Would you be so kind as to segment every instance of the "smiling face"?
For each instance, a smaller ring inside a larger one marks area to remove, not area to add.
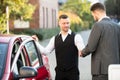
[[[70,27],[70,20],[67,16],[67,18],[62,18],[59,20],[59,24],[61,31],[65,32],[69,32],[68,31]]]

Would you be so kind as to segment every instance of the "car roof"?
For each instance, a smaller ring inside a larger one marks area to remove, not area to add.
[[[21,35],[9,34],[0,34],[0,42],[7,43],[9,43],[10,40],[14,40],[13,41],[16,39],[21,37],[22,38],[31,37],[27,35]]]

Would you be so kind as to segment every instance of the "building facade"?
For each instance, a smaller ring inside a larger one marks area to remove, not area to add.
[[[29,0],[29,4],[30,2],[31,4],[36,6],[35,12],[34,13],[32,17],[32,19],[29,23],[28,21],[26,22],[17,20],[13,21],[10,21],[10,29],[24,29],[29,28],[33,29],[46,28],[52,28],[57,26],[57,22],[58,10],[58,0],[51,0],[53,1],[49,0]]]
[[[39,12],[40,14],[39,19],[40,17],[40,21],[39,24],[40,22],[40,27],[43,28],[49,28],[56,27],[57,26],[57,22],[58,10],[58,0],[51,0],[53,1],[49,0],[40,0],[40,11]]]

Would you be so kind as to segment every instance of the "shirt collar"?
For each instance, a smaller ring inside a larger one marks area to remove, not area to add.
[[[68,31],[68,35],[69,33],[71,35],[72,32],[70,28]],[[59,34],[60,36],[61,32],[61,30]]]
[[[102,20],[104,18],[110,18],[107,16],[105,16],[101,18],[98,20],[98,22]]]

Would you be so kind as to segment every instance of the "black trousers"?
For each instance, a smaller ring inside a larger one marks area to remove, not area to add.
[[[92,80],[108,80],[108,75],[107,74],[105,75],[101,74],[103,75],[92,75]]]
[[[56,68],[55,70],[56,72],[55,80],[79,80],[79,72],[78,68],[73,68],[69,70],[66,71],[60,70]]]

